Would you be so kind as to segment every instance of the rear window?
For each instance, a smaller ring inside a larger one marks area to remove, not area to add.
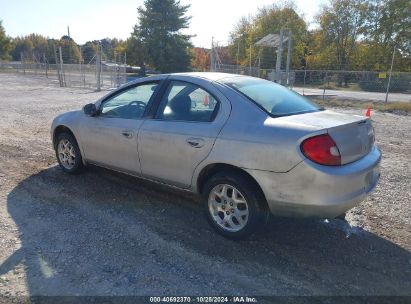
[[[227,78],[220,80],[220,82],[236,90],[254,102],[264,110],[271,116],[276,117],[320,111],[320,107],[310,101],[302,96],[282,86],[270,81],[249,77],[233,77],[231,78]]]

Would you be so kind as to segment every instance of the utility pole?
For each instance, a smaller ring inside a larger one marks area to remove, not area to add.
[[[240,40],[241,38],[238,39],[237,47],[236,62],[238,68],[239,65],[239,58],[240,44]]]
[[[59,52],[60,68],[61,82],[61,86],[65,86],[64,71],[62,55],[62,49],[60,45],[59,47]]]
[[[123,78],[123,82],[122,82],[123,84],[127,83],[127,54],[125,50],[124,55],[124,63]]]
[[[48,63],[46,59],[45,53],[43,53],[43,63],[44,65],[46,78],[48,78]]]
[[[283,47],[283,30],[280,30],[280,39],[278,48],[277,53],[276,70],[276,75],[277,73],[276,79],[277,77],[277,82],[281,83],[281,74],[280,76],[281,68],[282,55]]]
[[[96,66],[97,80],[97,85],[96,89],[97,91],[101,91],[101,56],[101,47],[98,43],[97,48]]]
[[[70,34],[69,26],[67,26],[68,36],[69,47],[68,48],[68,54],[69,58],[68,59],[68,63],[71,64],[72,62],[71,57],[71,53],[72,49],[71,48],[72,46]]]
[[[80,45],[79,49],[80,53],[79,62],[80,74],[80,78],[82,85],[83,87],[85,83],[85,80],[83,76],[82,65],[82,50]]]
[[[291,85],[290,84],[290,68],[291,56],[292,38],[292,34],[291,30],[289,30],[288,35],[288,41],[287,58],[286,66],[287,80],[287,86]]]
[[[58,64],[59,64],[58,61],[57,52],[55,44],[53,43],[54,52],[55,60],[55,65],[56,69],[60,87],[62,87],[61,73],[60,72]]]
[[[392,74],[394,60],[395,54],[395,44],[394,47],[392,56],[391,65],[390,69],[388,82],[387,87],[385,101],[386,104],[388,101],[388,97],[390,86]]]
[[[249,75],[252,76],[252,71],[251,73],[252,65],[252,48],[253,40],[252,33],[250,34],[251,36],[250,46],[249,53],[250,53],[249,56]]]
[[[23,73],[26,74],[24,62],[24,57],[23,52],[20,52],[21,66],[22,64],[23,69]]]
[[[215,72],[215,62],[214,45],[214,37],[212,37],[211,49],[210,58],[210,70],[211,72]]]

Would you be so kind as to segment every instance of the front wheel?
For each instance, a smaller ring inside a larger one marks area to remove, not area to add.
[[[56,156],[59,164],[61,168],[64,172],[72,174],[76,174],[80,172],[83,168],[83,164],[80,150],[78,146],[76,141],[72,135],[68,133],[62,133],[57,136],[55,148]]]
[[[243,238],[253,233],[256,229],[267,221],[269,212],[266,207],[265,199],[259,188],[251,181],[243,175],[235,172],[229,173],[222,172],[215,175],[206,183],[203,193],[205,197],[205,206],[207,217],[210,223],[219,233],[228,238],[237,239]]]

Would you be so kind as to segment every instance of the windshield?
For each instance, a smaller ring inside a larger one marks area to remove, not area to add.
[[[284,87],[273,82],[261,79],[249,77],[232,77],[230,78],[222,79],[220,82],[227,85],[241,93],[253,101],[266,111],[270,115],[275,117],[291,115],[319,111],[321,108],[302,96]]]

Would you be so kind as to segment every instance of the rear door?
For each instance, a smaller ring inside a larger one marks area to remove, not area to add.
[[[231,108],[229,101],[208,81],[199,79],[187,79],[182,77],[169,80],[168,84],[154,117],[145,121],[142,126],[139,133],[139,153],[141,162],[142,174],[148,177],[186,188],[190,186],[193,173],[197,165],[208,156],[219,133],[228,118]]]
[[[116,169],[134,174],[141,174],[141,169],[138,154],[137,142],[138,132],[144,120],[144,115],[156,92],[159,86],[160,81],[150,81],[127,88],[103,100],[99,108],[100,114],[94,117],[90,117],[85,115],[81,122],[80,135],[82,140],[82,144],[86,160],[90,162]]]

